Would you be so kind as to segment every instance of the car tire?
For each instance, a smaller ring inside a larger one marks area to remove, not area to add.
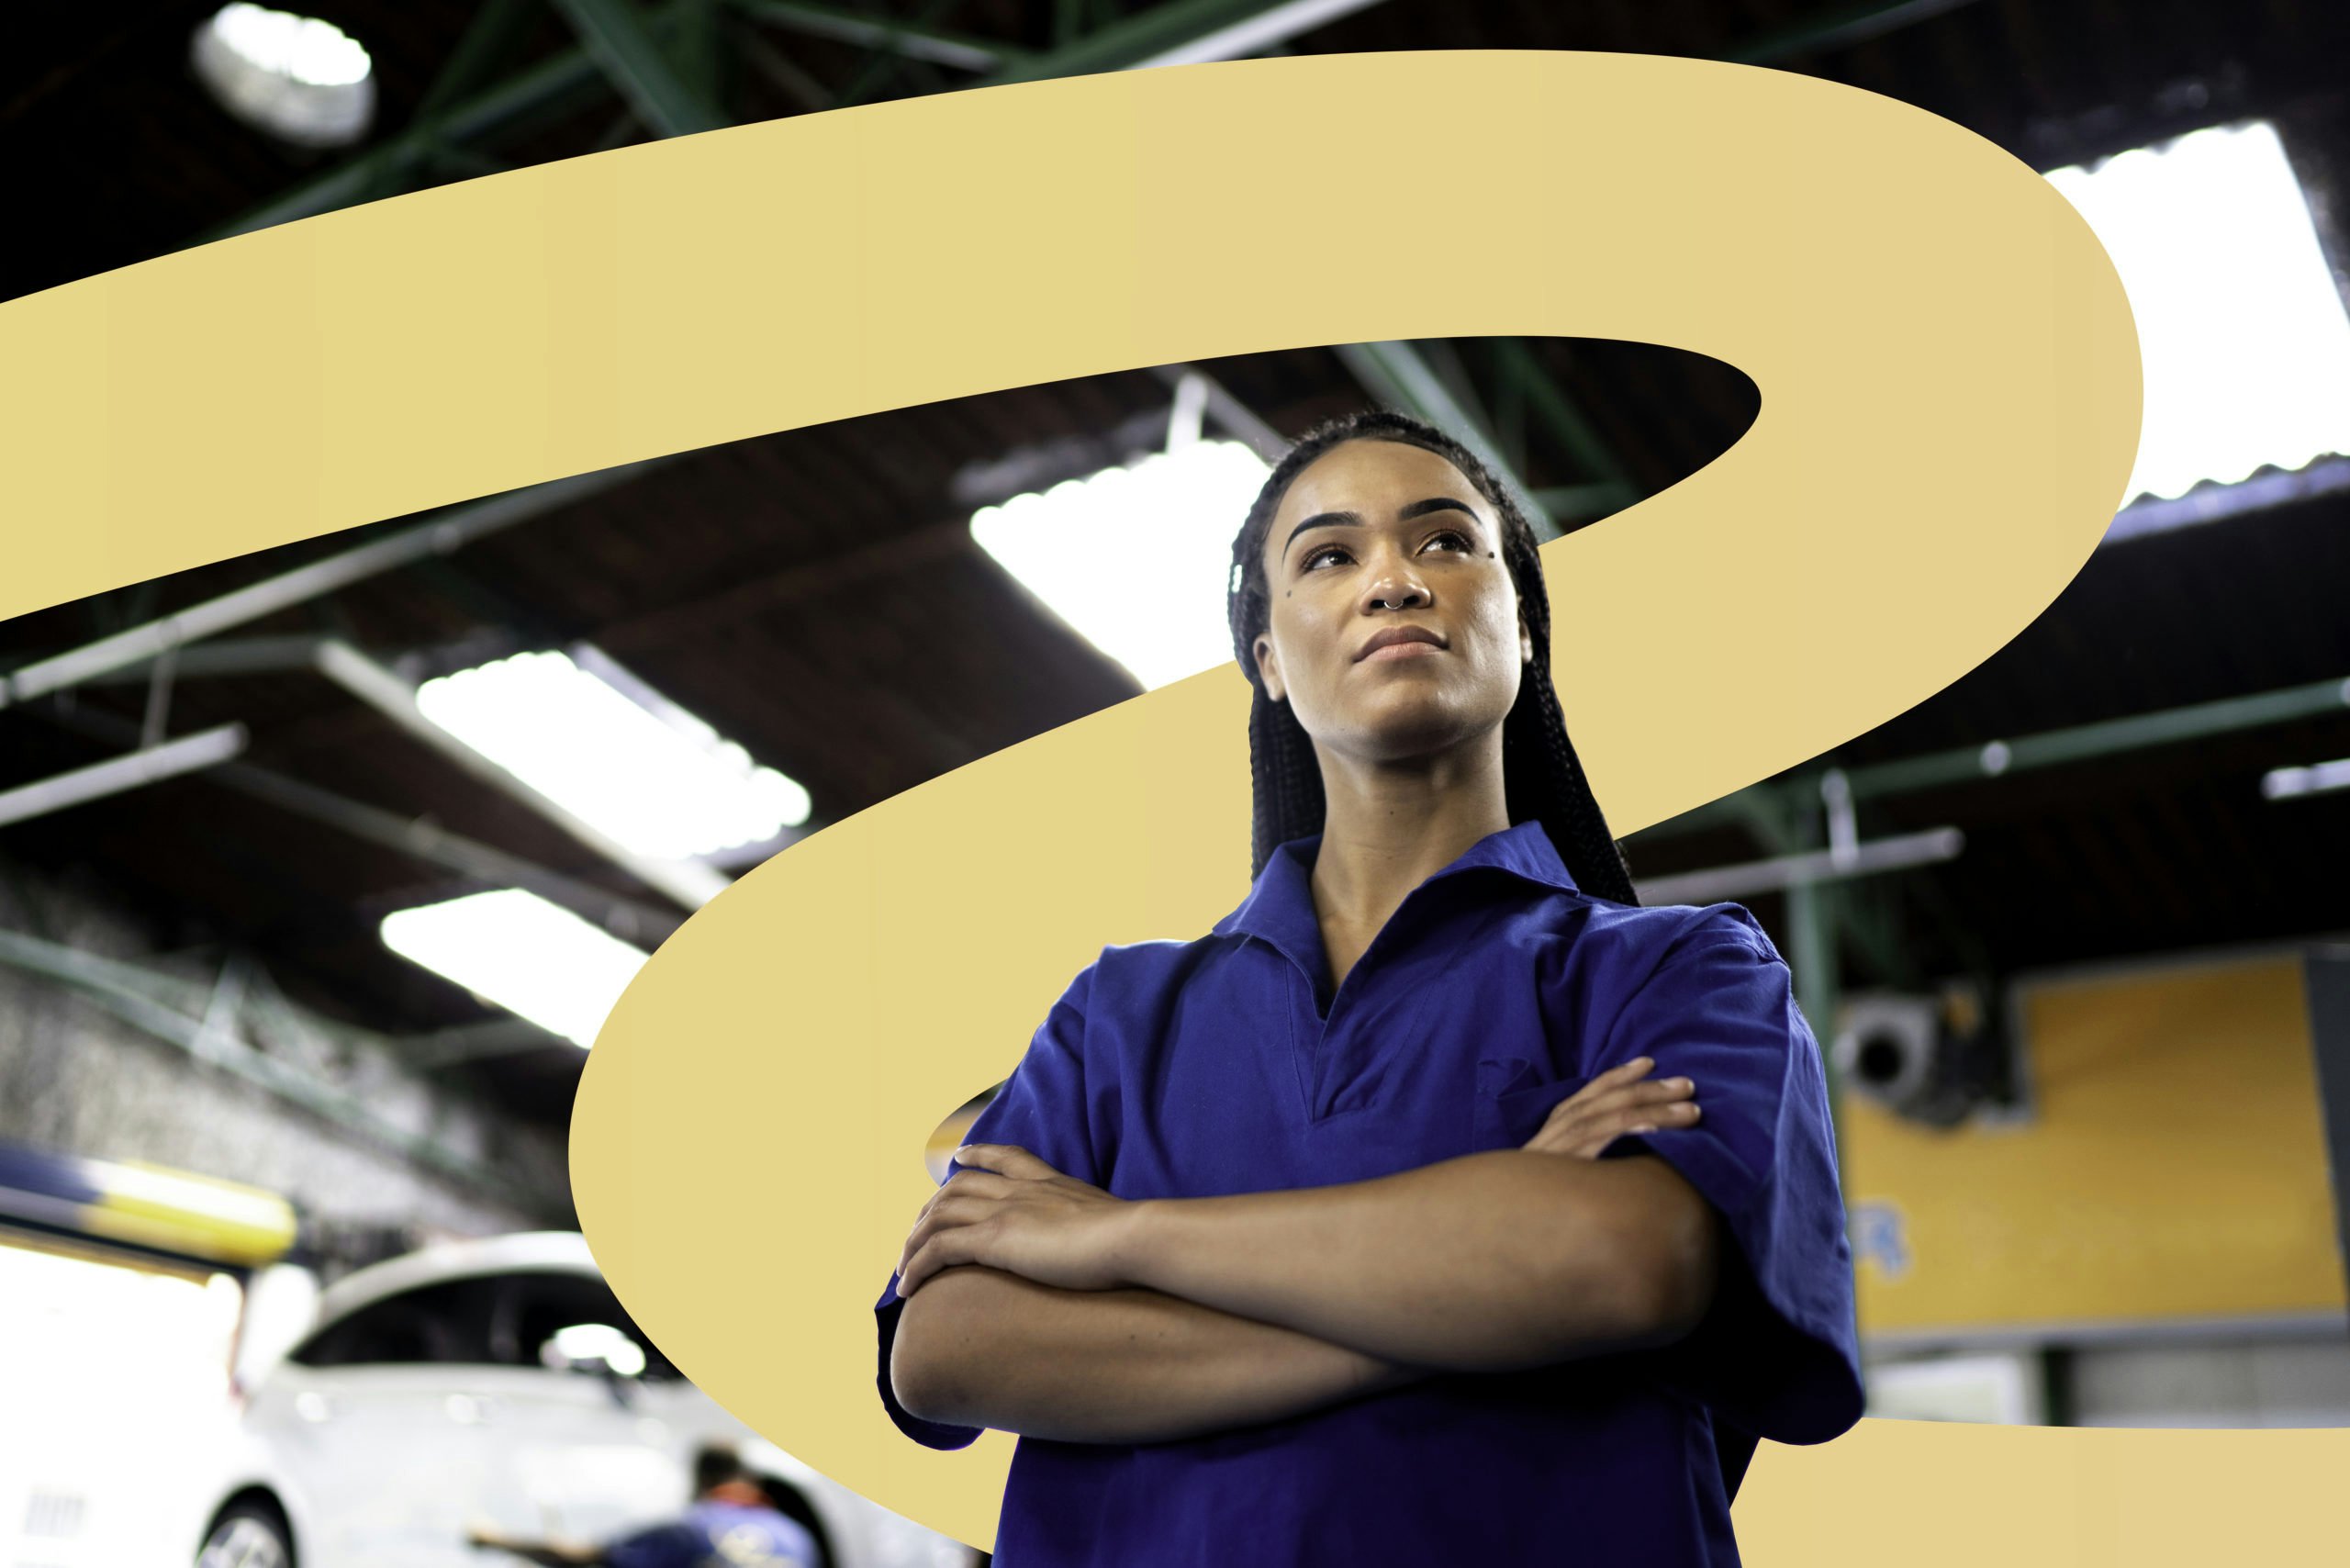
[[[258,1499],[240,1501],[223,1511],[213,1523],[196,1560],[196,1568],[295,1568],[296,1559],[285,1518],[272,1504]]]

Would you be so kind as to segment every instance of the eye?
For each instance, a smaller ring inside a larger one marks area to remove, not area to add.
[[[1301,563],[1302,569],[1309,571],[1315,569],[1318,564],[1326,558],[1333,557],[1343,562],[1349,558],[1343,547],[1334,544],[1326,544],[1311,550]]]
[[[1448,529],[1440,532],[1432,536],[1423,547],[1423,551],[1441,545],[1457,552],[1467,553],[1472,549],[1471,542],[1465,534],[1459,531]]]

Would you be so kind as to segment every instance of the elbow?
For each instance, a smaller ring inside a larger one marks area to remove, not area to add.
[[[1652,1350],[1674,1343],[1695,1332],[1708,1314],[1716,1292],[1723,1247],[1721,1222],[1714,1208],[1675,1177],[1626,1201],[1597,1204],[1583,1211],[1587,1242],[1565,1256],[1552,1255],[1551,1300],[1579,1302],[1572,1354]],[[1630,1169],[1627,1179],[1649,1183],[1657,1172]]]
[[[964,1415],[969,1394],[953,1349],[952,1329],[934,1295],[937,1281],[903,1306],[891,1347],[890,1372],[890,1387],[899,1405],[916,1419],[946,1425],[969,1425]]]
[[[1639,1348],[1655,1348],[1677,1342],[1694,1333],[1708,1314],[1718,1286],[1722,1246],[1721,1221],[1711,1206],[1699,1201],[1639,1238],[1618,1277],[1630,1282],[1624,1306],[1628,1337]]]
[[[899,1406],[917,1420],[943,1425],[959,1425],[956,1412],[960,1394],[937,1361],[910,1351],[907,1340],[901,1336],[892,1350],[890,1373],[892,1391]]]

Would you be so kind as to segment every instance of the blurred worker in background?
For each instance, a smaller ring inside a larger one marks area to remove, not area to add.
[[[682,1518],[597,1546],[518,1540],[481,1527],[467,1532],[470,1544],[503,1551],[533,1562],[550,1565],[600,1565],[604,1568],[825,1568],[814,1540],[808,1530],[778,1509],[732,1447],[714,1445],[700,1450],[695,1460],[694,1499]]]

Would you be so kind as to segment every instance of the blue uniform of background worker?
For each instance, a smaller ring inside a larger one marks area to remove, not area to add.
[[[1555,716],[1498,662],[1546,667],[1548,620],[1530,535],[1473,459],[1424,427],[1383,415],[1305,443],[1270,480],[1235,555],[1269,557],[1255,609],[1233,612],[1243,657],[1273,643],[1251,728],[1259,801],[1258,878],[1242,904],[1201,939],[1110,947],[1067,989],[917,1225],[879,1305],[879,1392],[902,1431],[934,1448],[967,1445],[984,1423],[1020,1431],[995,1548],[1003,1568],[1224,1563],[1736,1563],[1729,1506],[1759,1438],[1817,1443],[1849,1428],[1862,1410],[1851,1272],[1823,1071],[1779,954],[1742,908],[1640,908]],[[1324,873],[1376,866],[1379,831],[1416,809],[1428,828],[1383,846],[1414,876],[1354,924]],[[1285,698],[1314,738],[1342,849],[1296,828],[1325,810],[1274,733]],[[906,1314],[946,1283],[912,1363],[899,1342]],[[1427,769],[1464,781],[1423,790],[1429,735],[1455,737]]]
[[[500,1550],[534,1562],[584,1568],[826,1568],[813,1538],[806,1529],[777,1509],[731,1448],[714,1445],[699,1451],[695,1462],[694,1499],[681,1517],[597,1546],[520,1540],[486,1530],[472,1532],[474,1545]]]

